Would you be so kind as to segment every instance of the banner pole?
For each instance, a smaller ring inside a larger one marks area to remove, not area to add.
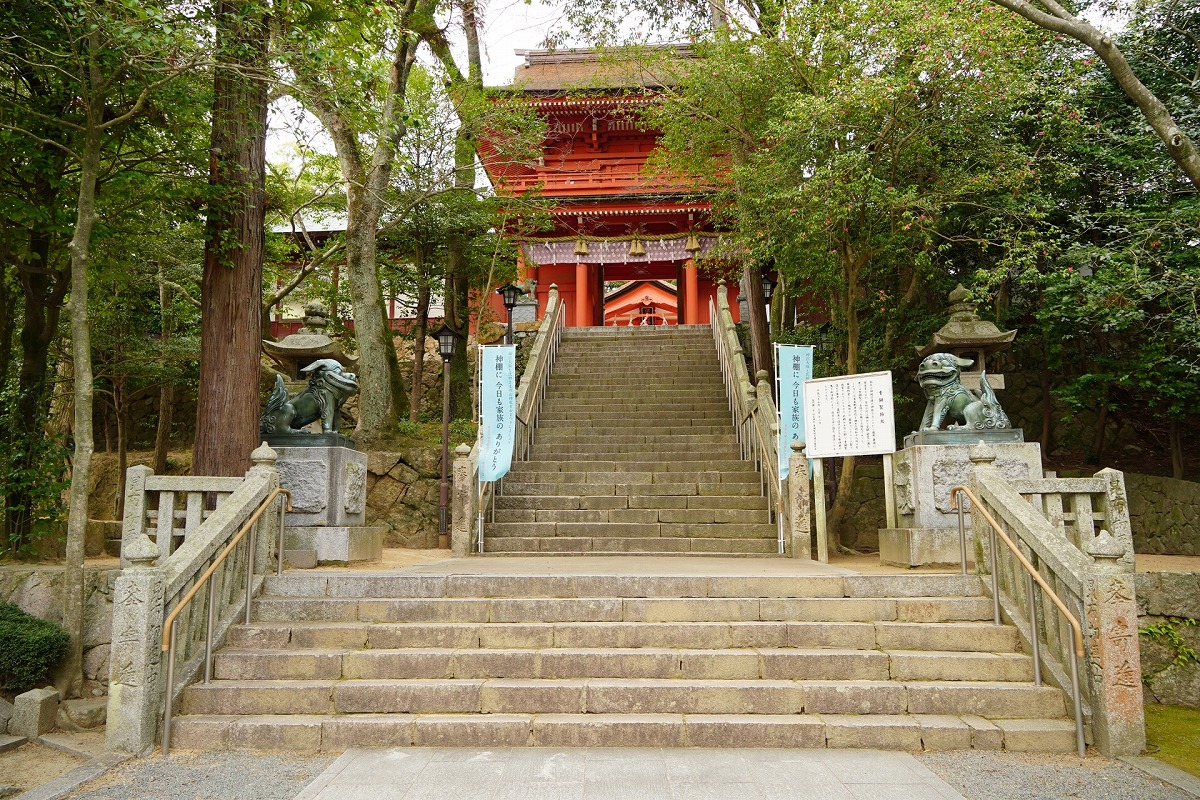
[[[827,563],[829,558],[824,485],[823,458],[812,459],[814,469],[813,482],[813,499],[816,527],[818,560],[822,563]]]
[[[884,453],[883,458],[883,469],[886,521],[887,528],[892,529],[897,528],[894,475],[893,470],[893,453]]]

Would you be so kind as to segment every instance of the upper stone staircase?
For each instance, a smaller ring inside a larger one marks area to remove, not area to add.
[[[777,535],[754,463],[741,459],[709,326],[609,327],[566,329],[545,397],[529,461],[515,462],[495,503],[494,521],[485,526],[485,551],[496,554],[609,553],[756,555],[777,553]]]

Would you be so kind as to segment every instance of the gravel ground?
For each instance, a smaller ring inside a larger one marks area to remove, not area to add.
[[[956,751],[952,752],[916,754],[919,761],[970,800],[1060,800],[1064,798],[1083,798],[1087,800],[1194,800],[1192,795],[1124,763],[1090,755],[1084,763],[1072,756],[1002,753],[983,751]]]
[[[333,761],[333,756],[300,757],[283,754],[261,755],[225,752],[195,754],[179,753],[165,759],[158,755],[126,762],[71,794],[71,800],[130,800],[134,798],[150,800],[291,800]]]
[[[1121,762],[1090,756],[1084,765],[1077,758],[1065,756],[959,751],[953,752],[917,754],[917,760],[970,800],[1063,800],[1070,797],[1086,800],[1194,800],[1193,796]],[[324,771],[334,758],[216,752],[197,754],[176,754],[167,759],[157,756],[130,761],[72,793],[71,800],[290,800]]]

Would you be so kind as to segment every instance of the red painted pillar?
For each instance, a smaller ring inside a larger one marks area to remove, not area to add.
[[[689,258],[685,264],[685,276],[686,310],[685,319],[688,324],[699,324],[700,318],[698,271],[694,258]]]
[[[581,327],[590,325],[590,307],[588,273],[587,264],[578,261],[576,265],[575,288],[575,326]]]

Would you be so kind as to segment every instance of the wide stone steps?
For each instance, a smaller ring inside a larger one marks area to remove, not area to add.
[[[543,511],[550,510],[610,510],[633,509],[658,509],[665,508],[767,510],[769,501],[763,497],[693,496],[680,497],[658,496],[584,496],[572,495],[556,496],[550,495],[534,496],[506,494],[496,498],[495,503],[497,514],[507,509]]]
[[[889,621],[867,622],[797,621],[545,622],[495,623],[423,622],[396,623],[283,620],[275,623],[263,621],[233,628],[230,634],[230,647],[244,649],[394,649],[399,647],[464,649],[629,648],[664,647],[697,650],[723,650],[743,648],[821,648],[939,653],[1015,653],[1019,641],[1014,628],[983,622],[923,622]]]
[[[341,753],[350,748],[435,747],[580,747],[817,748],[824,747],[896,749],[913,751],[964,749],[1068,752],[1074,748],[1074,727],[1067,720],[1021,719],[990,721],[977,715],[849,715],[827,714],[774,715],[608,714],[377,714],[326,715],[289,714],[247,717],[211,715],[179,717],[172,732],[176,748],[208,750],[285,750],[296,753]]]
[[[758,482],[737,482],[730,480],[717,481],[707,476],[698,481],[692,480],[683,473],[668,477],[663,473],[663,479],[671,482],[641,482],[636,474],[631,479],[629,474],[606,474],[611,481],[606,483],[591,482],[598,474],[578,473],[555,473],[555,479],[546,481],[505,480],[504,495],[544,496],[551,495],[609,495],[628,498],[631,503],[634,496],[646,497],[657,496],[678,498],[670,502],[688,501],[694,496],[713,497],[718,496],[761,497],[761,488]],[[552,473],[541,473],[548,478]]]
[[[596,677],[584,679],[495,678],[455,679],[228,680],[189,686],[182,695],[182,714],[252,715],[277,714],[468,713],[717,714],[975,714],[989,718],[1060,718],[1066,715],[1062,692],[1053,687],[1014,682],[849,680],[723,680]]]
[[[630,575],[605,573],[528,573],[520,567],[503,574],[445,574],[297,573],[268,579],[253,607],[254,623],[234,626],[214,665],[214,681],[185,689],[173,725],[173,747],[189,749],[239,749],[332,752],[363,746],[533,746],[880,747],[914,750],[963,748],[1072,751],[1075,737],[1061,690],[1031,684],[1032,665],[1013,626],[991,624],[989,602],[975,576]]]
[[[496,523],[580,523],[603,522],[648,524],[655,523],[767,523],[766,510],[726,509],[625,508],[621,509],[496,509],[494,517]]]
[[[487,551],[495,556],[516,556],[533,554],[558,556],[608,554],[669,556],[705,555],[709,556],[754,557],[777,555],[778,549],[773,526],[763,526],[762,536],[754,538],[719,538],[707,533],[703,538],[667,537],[633,537],[601,536],[588,537],[548,536],[504,536],[488,540]]]
[[[991,617],[991,601],[982,597],[947,598],[807,597],[794,598],[664,597],[581,597],[544,598],[474,597],[393,597],[365,598],[343,597],[261,597],[252,604],[255,618],[263,622],[313,621],[318,622],[434,622],[519,624],[534,620],[541,622],[617,622],[630,623],[665,622],[864,622],[895,621],[909,623],[980,621]]]
[[[704,680],[862,681],[921,681],[1030,682],[1033,678],[1031,659],[1023,654],[962,652],[956,653],[818,648],[689,649],[656,647],[620,648],[481,649],[414,648],[395,649],[225,650],[215,658],[214,673],[217,680],[244,681],[283,680],[357,680],[530,678],[539,679],[634,678]]]

